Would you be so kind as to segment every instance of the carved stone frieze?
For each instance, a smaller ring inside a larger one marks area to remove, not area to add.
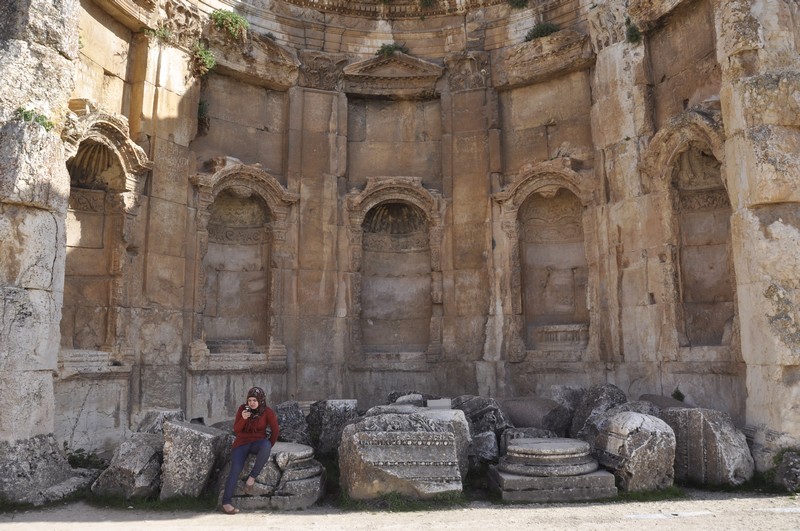
[[[489,62],[489,54],[485,52],[462,52],[457,54],[453,54],[445,58],[445,62],[447,69],[447,78],[451,92],[466,90],[481,89],[491,85],[491,78]]]
[[[160,27],[170,33],[170,42],[185,49],[191,49],[200,37],[203,31],[203,20],[196,6],[180,0],[165,0],[163,4],[164,17],[160,22]]]
[[[346,66],[343,70],[345,82],[344,89],[346,93],[367,96],[376,96],[395,99],[431,99],[437,97],[436,83],[445,70],[438,65],[413,57],[401,52],[397,51],[387,56],[377,56]]]
[[[100,190],[88,190],[74,189],[70,191],[69,204],[69,208],[75,211],[99,213],[103,213],[105,209],[105,192]]]
[[[505,89],[537,83],[555,76],[571,72],[588,69],[594,64],[595,58],[588,36],[571,30],[562,30],[547,36],[510,47],[502,51],[493,65],[492,75],[495,88]]]
[[[299,6],[311,8],[317,11],[369,18],[391,19],[416,18],[448,14],[463,14],[471,10],[478,9],[507,2],[507,0],[435,0],[429,5],[424,5],[418,0],[284,0],[287,2]]]
[[[717,210],[723,208],[730,208],[730,203],[727,191],[723,189],[717,189],[715,190],[705,190],[689,192],[682,192],[680,195],[680,202],[679,206],[682,211],[698,211]]]
[[[301,86],[321,90],[335,91],[340,88],[343,77],[343,69],[347,62],[347,56],[343,54],[332,54],[315,51],[302,51],[300,54],[300,73],[299,82]]]
[[[154,27],[158,18],[158,9],[157,11],[158,0],[95,0],[95,3],[108,12],[114,14],[117,19],[128,28],[134,31],[138,31],[143,27]]]

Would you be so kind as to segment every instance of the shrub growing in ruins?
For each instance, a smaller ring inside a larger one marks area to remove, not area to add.
[[[192,71],[198,78],[205,75],[216,66],[216,59],[212,52],[201,42],[198,41],[193,48],[192,61]]]
[[[507,0],[507,2],[512,8],[517,9],[522,9],[527,7],[528,5],[528,0]]]
[[[400,43],[395,42],[391,43],[385,43],[381,45],[375,55],[387,57],[392,55],[395,51],[399,51],[403,53],[408,53],[408,48],[404,45]]]
[[[545,22],[541,22],[533,26],[527,33],[525,37],[526,42],[543,37],[547,36],[560,30],[558,25],[553,23]]]
[[[629,18],[625,22],[626,28],[626,42],[633,44],[637,44],[641,42],[642,36],[640,31],[636,25],[632,24]]]
[[[156,29],[144,28],[141,29],[142,33],[150,39],[156,40],[162,44],[171,44],[173,37],[172,32],[167,28],[160,25],[155,28]]]
[[[245,18],[238,14],[231,11],[219,10],[215,10],[210,15],[211,20],[213,21],[217,29],[226,31],[234,40],[243,40],[249,27],[249,23]]]
[[[16,111],[17,118],[25,122],[29,122],[36,123],[44,128],[48,132],[55,126],[54,122],[50,121],[48,117],[33,110],[22,108],[24,107],[19,107]]]

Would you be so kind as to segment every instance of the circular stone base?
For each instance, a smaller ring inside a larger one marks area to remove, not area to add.
[[[581,440],[564,438],[518,438],[508,442],[507,455],[511,455],[522,458],[528,457],[541,460],[546,460],[573,457],[589,456],[590,450],[590,445],[586,442]]]
[[[510,462],[502,458],[496,469],[506,473],[524,476],[549,477],[554,477],[577,476],[587,474],[595,471],[599,468],[597,461],[587,456],[583,462],[572,464],[525,464]]]

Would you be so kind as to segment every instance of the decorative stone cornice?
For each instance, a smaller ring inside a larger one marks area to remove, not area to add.
[[[157,0],[94,0],[102,9],[131,30],[138,31],[143,27],[155,27],[158,17]]]
[[[437,97],[436,84],[437,80],[442,76],[444,69],[438,65],[413,57],[401,52],[397,51],[387,56],[377,56],[346,66],[343,71],[345,78],[345,93],[367,96],[376,96],[397,99],[429,99]]]
[[[427,16],[454,14],[463,14],[473,10],[499,4],[505,4],[508,0],[434,0],[433,5],[429,7],[421,6],[419,0],[393,0],[389,3],[378,0],[283,0],[287,3],[310,8],[318,11],[370,18],[392,19],[405,18],[417,18]]]
[[[256,85],[279,90],[287,90],[298,82],[300,62],[293,53],[279,45],[269,37],[251,33],[243,41],[235,41],[223,30],[219,30],[211,23],[205,33],[217,63],[215,71]]]
[[[300,58],[301,61],[299,82],[301,86],[315,89],[333,91],[339,89],[343,76],[343,69],[348,60],[346,54],[334,54],[317,51],[300,51]]]
[[[686,2],[688,0],[629,0],[627,14],[630,18],[631,22],[637,26],[640,30],[645,31],[654,27],[662,17],[668,14],[679,5]]]
[[[540,38],[514,46],[502,51],[493,66],[493,78],[498,89],[506,89],[531,84],[571,72],[588,69],[594,64],[595,58],[588,36],[571,30],[562,30],[545,37]]]

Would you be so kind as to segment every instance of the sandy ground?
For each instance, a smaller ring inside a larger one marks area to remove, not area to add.
[[[242,513],[232,516],[219,513],[163,512],[96,508],[80,502],[36,510],[0,514],[0,529],[22,529],[64,530],[75,531],[108,529],[119,530],[159,530],[248,529],[277,529],[286,530],[303,529],[357,531],[394,530],[405,531],[419,529],[429,530],[552,529],[642,530],[657,529],[800,530],[800,497],[785,495],[761,495],[749,493],[715,493],[687,489],[688,498],[668,501],[584,504],[496,505],[484,501],[446,510],[394,513],[386,512],[345,512],[333,507],[314,507],[307,510],[283,513],[263,512]]]

